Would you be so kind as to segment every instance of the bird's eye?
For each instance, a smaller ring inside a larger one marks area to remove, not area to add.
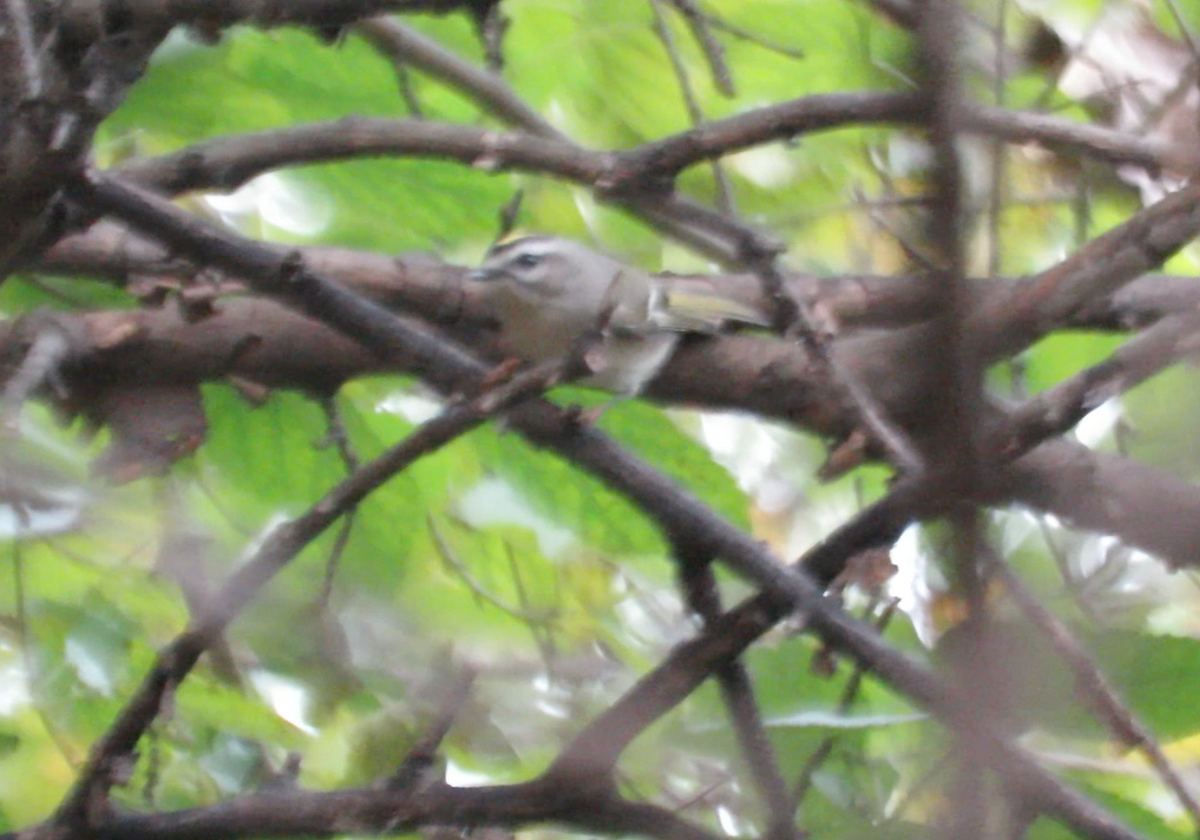
[[[538,265],[541,259],[540,255],[526,253],[518,256],[514,261],[517,266],[523,268],[532,268]]]

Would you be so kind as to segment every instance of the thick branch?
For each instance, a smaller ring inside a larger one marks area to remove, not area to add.
[[[964,104],[963,110],[964,130],[997,138],[1015,144],[1038,143],[1063,154],[1079,155],[1114,164],[1135,164],[1154,170],[1168,166],[1172,159],[1172,150],[1159,142],[1137,135],[1104,127],[1074,122],[1045,114],[1007,110],[996,107]]]
[[[1154,269],[1200,234],[1200,180],[1187,185],[1085,245],[1065,260],[1017,285],[1002,296],[989,299],[973,313],[968,327],[973,333],[987,335],[986,347],[990,359],[1001,358],[1023,349],[1068,321],[1095,301],[1103,299],[1144,273]]]
[[[1191,483],[1134,460],[1109,453],[1091,451],[1081,444],[1058,438],[1038,446],[1003,472],[993,489],[997,497],[1029,505],[1036,510],[1051,511],[1076,528],[1117,535],[1127,543],[1151,552],[1175,568],[1195,567],[1200,561],[1200,491]]]
[[[122,177],[170,194],[212,188],[231,190],[265,172],[292,165],[388,155],[424,156],[455,160],[490,173],[513,169],[551,174],[589,185],[604,180],[612,165],[607,156],[565,142],[531,135],[507,134],[480,128],[429,121],[350,117],[341,120],[247,134],[201,142],[176,153],[153,158],[144,158],[123,165],[117,170]]]
[[[387,305],[414,309],[437,323],[461,309],[468,320],[475,320],[461,269],[425,254],[403,255],[394,259],[371,252],[312,246],[302,248],[305,261]],[[844,330],[855,327],[905,327],[929,320],[937,311],[936,301],[929,293],[925,278],[917,275],[843,275],[817,276],[796,272],[785,274],[785,291]],[[195,266],[168,253],[164,248],[115,224],[106,222],[64,238],[39,258],[34,267],[41,272],[92,276],[120,284],[148,275],[186,281],[199,272]],[[1091,299],[1067,313],[1059,327],[1119,331],[1142,328],[1167,315],[1186,312],[1200,306],[1200,286],[1193,277],[1173,275],[1143,275],[1112,294]],[[755,311],[766,311],[768,304],[758,279],[746,272],[712,275],[680,276],[677,281],[685,291],[692,283],[700,291],[717,290]],[[972,281],[972,298],[984,305],[990,300],[1008,300],[1028,278],[998,277]]]
[[[857,621],[823,597],[823,589],[808,576],[785,568],[762,543],[732,526],[689,493],[621,448],[595,428],[581,426],[549,403],[538,399],[514,407],[506,415],[511,425],[534,444],[550,448],[626,496],[656,520],[668,537],[691,543],[758,585],[783,609],[803,609],[811,627],[827,641],[870,667],[879,677],[953,726],[965,727],[989,742],[998,762],[1026,779],[1037,779],[1038,794],[1031,801],[1067,823],[1097,837],[1128,838],[1136,836],[1106,817],[1097,820],[1095,809],[1022,752],[979,726],[974,714],[952,690],[929,671],[881,640],[872,628]],[[297,255],[281,261],[273,251],[192,218],[177,207],[95,174],[72,189],[77,199],[95,210],[112,212],[191,258],[243,276],[258,287],[352,335],[386,357],[413,360],[426,380],[449,393],[481,378],[486,369],[463,351],[450,348],[409,319],[393,314],[312,272]]]
[[[423,827],[451,826],[467,830],[479,826],[518,827],[542,823],[558,823],[584,832],[611,835],[642,835],[663,840],[714,840],[714,835],[660,808],[581,791],[564,779],[544,780],[519,785],[454,789],[440,783],[406,790],[361,789],[332,792],[308,791],[280,791],[245,797],[218,805],[161,814],[118,814],[97,825],[96,835],[104,840],[236,840],[253,837],[275,837],[409,834]]]
[[[121,21],[124,30],[177,25],[193,25],[207,30],[213,27],[226,27],[241,23],[264,27],[294,24],[324,29],[341,27],[384,12],[430,12],[442,14],[473,7],[471,0],[221,0],[98,0],[66,0],[59,4],[60,14],[67,24],[76,19],[91,20],[97,17],[96,6],[100,6],[100,16],[109,21]]]
[[[768,142],[791,140],[802,134],[841,126],[880,123],[906,123],[919,121],[925,116],[921,100],[916,94],[880,92],[817,94],[766,107],[750,110],[729,118],[708,122],[683,132],[645,144],[620,155],[619,171],[613,185],[615,189],[634,188],[641,179],[651,178],[669,180],[689,166]]]
[[[352,376],[396,367],[337,333],[268,301],[231,299],[218,302],[216,314],[198,322],[189,321],[175,308],[59,316],[77,325],[80,376],[69,380],[74,388],[118,381],[136,371],[139,382],[194,382],[233,374],[268,385],[327,393]],[[751,336],[725,336],[686,342],[649,390],[649,397],[665,402],[738,409],[784,420],[819,433],[841,434],[851,416],[835,399],[825,375],[800,346]],[[1094,494],[1089,464],[1112,457],[1079,453],[1077,470],[1024,473],[1017,497],[1082,526],[1114,534],[1177,565],[1194,564],[1200,545],[1199,516],[1175,518],[1165,530],[1156,525],[1164,498],[1176,509],[1200,510],[1200,492],[1187,483],[1122,459],[1106,470],[1108,505],[1085,504]],[[304,249],[303,261],[391,308],[414,311],[487,354],[492,338],[460,269],[429,257],[393,258],[336,249]],[[836,342],[836,350],[906,427],[919,430],[927,425],[923,384],[909,379],[923,344],[919,329],[851,335]],[[163,250],[106,225],[62,242],[55,267],[75,270],[85,265],[117,277],[154,271],[167,257]],[[1165,312],[1194,308],[1200,295],[1191,278],[1146,277],[1117,292],[1112,305],[1084,307],[1071,318],[1109,328],[1152,319]],[[875,307],[920,314],[928,297],[916,278],[827,278],[817,287],[831,290],[831,298],[819,297],[815,305],[832,309],[847,319],[887,320]],[[998,446],[1002,452],[1020,451],[1064,429],[1064,417],[1087,409],[1106,386],[1096,387],[1109,372],[1131,382],[1124,359],[1142,340],[1113,357],[1118,366],[1105,365],[1071,385],[1074,397],[1058,390],[1044,413],[1028,407],[1028,426]],[[757,282],[744,274],[722,276],[721,289],[746,291],[748,303],[757,300]],[[994,284],[1007,296],[1015,287],[1012,282]],[[1002,490],[992,497],[998,504],[1007,501]],[[1028,483],[1042,488],[1035,496]]]
[[[1195,354],[1200,344],[1200,316],[1194,311],[1184,315],[1174,315],[1160,321],[1129,340],[1106,359],[1027,400],[1007,417],[1002,435],[997,435],[992,445],[997,453],[1010,456],[1025,452],[1032,445],[1070,430],[1090,412],[1105,402],[1129,390],[1184,357]]]
[[[87,824],[89,806],[112,785],[118,763],[129,754],[158,715],[166,696],[192,669],[201,655],[248,603],[252,601],[271,578],[330,525],[378,487],[419,458],[435,450],[484,421],[489,415],[478,401],[458,403],[361,468],[329,492],[305,514],[276,528],[248,561],[234,572],[189,628],[158,655],[155,664],[104,736],[96,741],[70,792],[56,811],[54,824],[69,828],[80,828]],[[508,404],[501,400],[495,408]]]

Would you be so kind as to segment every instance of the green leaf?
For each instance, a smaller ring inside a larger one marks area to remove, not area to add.
[[[237,507],[239,515],[263,517],[285,511],[297,512],[314,502],[344,476],[345,470],[333,447],[325,444],[327,431],[321,410],[313,400],[288,392],[273,391],[264,405],[253,407],[229,385],[207,385],[204,389],[204,404],[209,423],[208,437],[197,453],[197,464],[202,476],[209,475],[217,485],[213,489]]]
[[[300,749],[307,738],[293,725],[282,719],[252,692],[246,692],[203,674],[198,674],[189,678],[175,694],[179,717],[178,723],[194,730],[204,730],[256,740],[290,749]]]
[[[1195,835],[1185,824],[1186,818],[1180,818],[1177,825],[1173,825],[1148,807],[1151,800],[1160,800],[1161,794],[1149,791],[1146,779],[1131,777],[1122,779],[1119,774],[1075,773],[1071,775],[1084,780],[1082,793],[1112,814],[1123,824],[1141,836],[1158,840],[1181,840]]]
[[[1193,696],[1200,691],[1200,641],[1190,638],[1123,631],[1109,631],[1086,638],[1087,647],[1094,653],[1101,670],[1112,683],[1117,692],[1159,740],[1174,740],[1200,732],[1200,722],[1188,704],[1179,702],[1179,698]]]
[[[17,708],[7,711],[3,719],[4,740],[16,748],[5,752],[0,768],[0,822],[23,827],[49,817],[74,779],[75,771],[70,761],[47,729],[45,717],[28,704],[19,704]],[[83,757],[82,750],[75,758]]]
[[[684,433],[662,410],[642,401],[625,401],[611,408],[600,419],[597,425],[633,452],[674,479],[739,528],[749,530],[748,500],[728,471],[714,461],[708,450],[701,444]]]
[[[473,433],[471,440],[478,449],[482,463],[514,486],[535,510],[572,529],[584,543],[603,551],[627,554],[661,554],[665,547],[657,530],[643,513],[599,481],[558,457],[532,448],[514,434],[504,434],[489,427]]]

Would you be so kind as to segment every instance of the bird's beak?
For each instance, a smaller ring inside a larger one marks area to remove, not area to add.
[[[504,273],[496,268],[479,268],[467,274],[468,279],[472,281],[481,282],[488,282],[498,280]]]

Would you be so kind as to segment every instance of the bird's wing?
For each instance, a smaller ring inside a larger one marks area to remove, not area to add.
[[[653,311],[657,286],[648,275],[635,269],[621,267],[613,276],[601,307],[602,311],[613,307],[607,321],[607,330],[615,335],[630,336],[641,335],[663,329],[651,323],[650,316]]]
[[[717,294],[692,291],[684,292],[670,289],[663,283],[655,282],[651,288],[648,320],[658,329],[693,332],[714,333],[727,324],[734,323],[763,327],[771,326],[770,320],[761,312],[736,300]]]

